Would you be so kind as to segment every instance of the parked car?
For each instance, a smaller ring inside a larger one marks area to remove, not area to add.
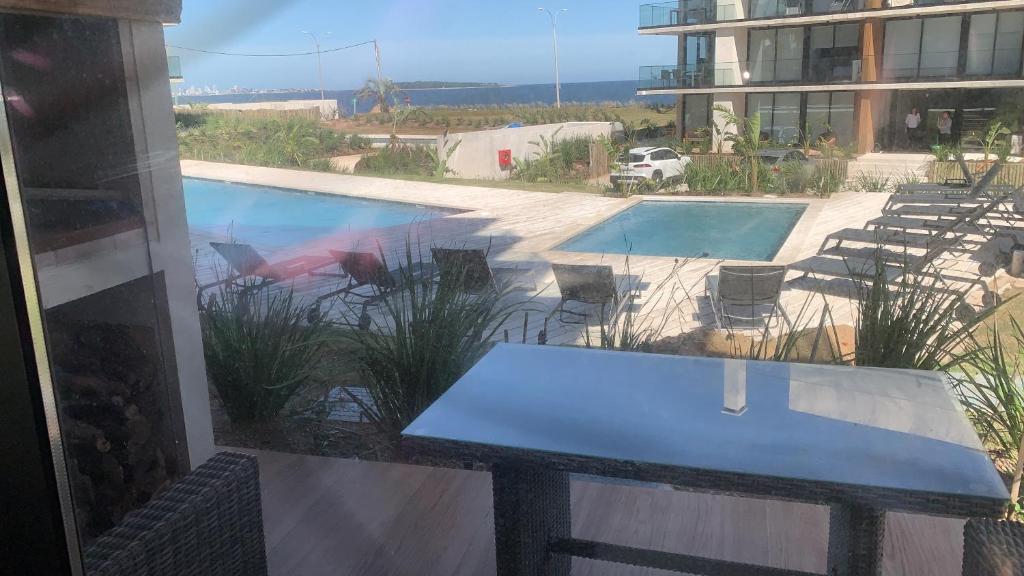
[[[788,148],[773,148],[760,151],[760,156],[761,160],[771,171],[776,173],[780,172],[784,163],[789,162],[797,162],[801,164],[808,173],[813,172],[813,162],[804,155],[802,151]]]
[[[619,159],[620,168],[610,176],[612,185],[616,186],[622,183],[635,183],[647,180],[658,182],[667,179],[682,177],[688,164],[692,160],[687,156],[681,155],[669,148],[663,147],[640,147],[631,149]]]

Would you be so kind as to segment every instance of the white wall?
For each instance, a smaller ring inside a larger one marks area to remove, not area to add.
[[[497,154],[499,150],[510,149],[514,158],[527,159],[538,153],[540,148],[530,142],[540,142],[541,136],[558,139],[579,136],[588,136],[594,138],[602,136],[610,137],[623,130],[621,124],[614,122],[570,122],[566,123],[530,126],[451,134],[446,137],[439,137],[437,141],[438,151],[442,154],[457,142],[461,142],[448,159],[448,166],[453,172],[453,176],[463,178],[494,179],[507,179],[510,171],[500,169]]]
[[[293,110],[315,108],[319,108],[322,120],[338,119],[338,104],[336,100],[289,100],[287,101],[237,103],[214,103],[209,105],[210,109],[227,110]]]
[[[740,93],[725,93],[723,94],[714,94],[712,104],[715,107],[721,107],[731,111],[734,114],[742,118],[745,113],[745,95]],[[712,143],[716,150],[718,145],[718,140],[724,140],[724,133],[735,133],[735,126],[730,126],[726,127],[726,122],[722,113],[717,110],[713,110],[712,115],[712,120],[723,132],[723,136],[716,136],[716,142]],[[723,142],[723,152],[731,152],[732,148],[730,142]]]

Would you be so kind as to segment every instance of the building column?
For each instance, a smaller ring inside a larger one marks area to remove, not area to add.
[[[876,128],[874,119],[879,116],[878,112],[883,105],[883,96],[878,90],[861,90],[856,93],[855,109],[857,144],[857,152],[861,154],[872,152],[875,146]],[[866,83],[877,82],[881,77],[882,55],[884,25],[880,19],[870,18],[863,23],[862,36],[861,81]],[[881,0],[867,0],[865,8],[881,8]]]

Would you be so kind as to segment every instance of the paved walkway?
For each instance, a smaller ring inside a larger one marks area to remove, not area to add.
[[[528,269],[536,289],[518,296],[531,298],[526,340],[534,343],[546,317],[557,304],[560,296],[549,263],[611,264],[617,275],[629,274],[632,285],[643,283],[644,295],[638,303],[642,318],[665,318],[664,336],[714,324],[703,290],[704,278],[723,262],[709,258],[681,264],[673,258],[632,255],[627,262],[624,255],[556,251],[558,244],[646,198],[621,199],[583,193],[546,193],[245,166],[192,161],[181,162],[184,176],[264,185],[390,201],[425,204],[461,210],[458,214],[405,226],[350,233],[343,232],[280,252],[257,246],[270,260],[305,254],[326,254],[328,248],[360,247],[371,250],[379,242],[387,254],[401,252],[409,235],[420,242],[426,252],[431,245],[490,248],[491,265]],[[814,254],[827,233],[846,227],[858,227],[879,214],[885,195],[841,193],[826,200],[756,198],[756,202],[807,203],[809,207],[777,255],[775,263],[786,264]],[[787,289],[781,301],[793,317],[811,302],[804,316],[809,319],[822,304],[812,283]],[[216,238],[193,234],[193,246],[197,251],[197,273],[202,283],[216,278],[216,269],[224,264],[210,251],[207,242]],[[551,321],[548,326],[550,343],[579,343],[583,336],[580,327]],[[337,280],[301,279],[294,285],[300,295],[315,295],[337,285]],[[832,298],[829,303],[838,323],[852,323],[849,299]],[[751,201],[743,198],[694,197],[658,197],[658,201]],[[524,319],[520,314],[509,322],[510,340],[522,340]]]

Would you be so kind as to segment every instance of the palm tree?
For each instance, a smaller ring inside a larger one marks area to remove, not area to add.
[[[760,168],[760,154],[765,144],[761,137],[761,118],[759,112],[747,118],[738,117],[732,110],[720,105],[713,107],[715,111],[720,113],[725,120],[726,132],[725,140],[731,143],[734,152],[742,156],[749,163],[751,192],[755,194],[758,190],[758,179]],[[734,131],[727,131],[730,125],[734,127]]]
[[[385,78],[378,79],[374,78],[368,78],[363,87],[356,92],[355,97],[361,100],[370,100],[375,101],[375,106],[379,108],[379,112],[388,113],[390,109],[390,101],[392,97],[396,96],[402,92],[401,88],[392,80]]]

